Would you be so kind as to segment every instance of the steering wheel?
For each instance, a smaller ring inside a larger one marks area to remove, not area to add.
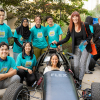
[[[57,69],[53,69],[55,70],[50,70],[53,71],[60,71]]]
[[[50,50],[50,46],[55,44],[51,43],[50,43],[48,47],[48,50]],[[59,47],[58,50],[59,51],[60,51]],[[57,45],[57,47],[58,47],[58,46]]]

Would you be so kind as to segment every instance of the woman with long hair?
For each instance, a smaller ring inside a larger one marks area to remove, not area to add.
[[[67,35],[66,36],[63,40],[58,42],[54,41],[53,43],[57,45],[57,46],[62,44],[66,42],[70,39],[71,36],[72,38],[72,52],[74,55],[74,71],[75,77],[79,82],[80,86],[79,84],[79,88],[81,88],[81,83],[85,72],[85,68],[87,59],[89,53],[87,53],[92,51],[90,41],[92,37],[92,35],[89,28],[89,24],[88,23],[84,23],[81,21],[80,14],[76,11],[75,11],[71,14],[70,23],[68,29]],[[85,40],[87,41],[83,44],[87,46],[86,47],[82,53],[81,50],[79,48],[80,43],[85,41]],[[86,34],[86,33],[87,30],[88,36],[88,38]],[[80,59],[82,59],[81,61],[80,63]],[[86,27],[86,31],[85,30]]]
[[[52,54],[50,58],[50,60],[48,66],[45,68],[44,73],[44,74],[49,71],[56,70],[61,71],[65,71],[63,65],[62,67],[59,60],[59,56],[56,54]]]
[[[27,18],[23,18],[21,24],[21,26],[17,27],[14,33],[14,39],[13,52],[13,56],[15,60],[16,61],[18,54],[22,52],[22,48],[24,43],[27,42],[31,42],[31,34],[30,36],[31,33],[29,29],[29,25],[28,20]]]
[[[35,82],[35,75],[34,75],[36,63],[36,58],[34,54],[33,53],[33,48],[31,43],[30,42],[26,42],[23,47],[23,49],[22,53],[19,54],[17,58],[16,65],[18,69],[17,73],[20,77],[21,78],[20,82],[23,83],[24,77],[26,78],[27,85],[30,86]]]

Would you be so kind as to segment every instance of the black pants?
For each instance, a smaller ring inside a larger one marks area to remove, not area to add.
[[[30,74],[24,70],[22,69],[18,69],[17,73],[20,77],[21,78],[20,82],[23,83],[24,77],[26,78],[26,82],[28,86],[32,86],[32,85],[35,81],[36,79],[34,73]]]
[[[97,50],[97,55],[94,55],[93,58],[96,62],[100,57],[100,46],[96,46]]]

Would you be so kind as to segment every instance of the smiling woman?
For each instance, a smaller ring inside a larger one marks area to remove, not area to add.
[[[44,73],[44,74],[49,71],[56,70],[61,71],[65,71],[63,65],[62,67],[59,60],[59,56],[56,54],[52,54],[50,58],[50,60],[48,66],[45,68]]]
[[[71,15],[69,27],[68,26],[68,31],[66,37],[67,38],[65,38],[61,41],[58,42],[54,41],[53,43],[57,45],[57,46],[62,44],[66,42],[70,39],[71,36],[72,38],[72,51],[74,55],[74,70],[75,78],[79,81],[80,85],[79,88],[81,88],[81,84],[85,71],[85,69],[87,58],[89,54],[88,52],[91,52],[91,46],[90,41],[92,37],[92,35],[89,28],[89,24],[85,23],[85,24],[81,21],[80,14],[76,11],[74,11]],[[87,41],[83,44],[87,46],[86,47],[83,52],[80,51],[79,46],[85,39]],[[86,32],[87,30],[88,36],[88,37],[86,36]],[[85,28],[86,26],[86,31],[85,32]],[[82,59],[81,61],[80,63],[80,59]]]
[[[34,75],[36,63],[36,58],[34,54],[33,53],[33,48],[31,43],[30,42],[26,42],[24,45],[23,50],[23,52],[18,55],[16,65],[18,69],[17,73],[20,77],[21,78],[20,82],[23,83],[24,78],[26,78],[27,85],[30,86],[34,83],[35,79],[35,75]]]

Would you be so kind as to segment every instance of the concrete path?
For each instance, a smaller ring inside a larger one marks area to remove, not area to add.
[[[94,82],[100,82],[100,66],[96,65],[95,70],[94,72],[93,70],[93,74],[85,74],[82,82],[82,90],[86,89],[87,88],[91,88],[91,83]],[[41,97],[41,93],[40,92],[36,92],[36,95],[34,96]],[[10,56],[14,57],[13,56],[13,52],[12,54],[13,50],[11,48],[10,50]],[[2,95],[4,93],[5,89],[1,90],[0,91],[0,95]],[[39,99],[32,98],[29,100],[37,100]],[[32,96],[34,92],[31,92],[31,94]],[[79,99],[82,100],[84,99]]]

